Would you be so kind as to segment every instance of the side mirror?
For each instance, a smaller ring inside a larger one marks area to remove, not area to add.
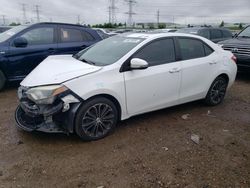
[[[28,43],[27,39],[23,37],[17,37],[19,38],[15,38],[14,41],[14,46],[17,47],[21,47],[22,48],[27,47]]]
[[[130,67],[132,70],[135,69],[147,69],[148,68],[148,64],[145,60],[137,58],[133,58],[130,63]]]

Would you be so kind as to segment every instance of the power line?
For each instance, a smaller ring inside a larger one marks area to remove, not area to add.
[[[21,6],[22,6],[23,18],[23,23],[25,24],[27,22],[26,11],[26,6],[28,6],[24,3],[22,3]]]
[[[39,10],[40,6],[39,5],[35,5],[35,10],[36,14],[37,22],[40,22],[40,8]]]
[[[125,0],[126,3],[127,1],[129,8],[128,12],[124,13],[127,14],[128,14],[128,25],[129,27],[133,26],[133,15],[137,14],[134,12],[133,11],[133,6],[137,3],[136,0]]]

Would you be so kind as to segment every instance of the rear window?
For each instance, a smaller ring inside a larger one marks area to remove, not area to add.
[[[222,33],[222,31],[218,29],[212,29],[210,30],[211,34],[211,39],[214,39],[223,38]]]
[[[222,33],[223,31],[223,36],[224,38],[228,38],[232,37],[232,33],[231,32],[227,30],[223,30]]]

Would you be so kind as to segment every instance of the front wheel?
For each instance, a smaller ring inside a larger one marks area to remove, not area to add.
[[[90,100],[83,104],[82,106],[77,113],[76,117],[75,126],[75,130],[78,136],[84,140],[89,141],[97,140],[103,138],[109,134],[114,130],[118,120],[118,111],[116,107],[113,102],[106,98],[102,97],[98,97]]]
[[[205,99],[205,103],[208,105],[213,106],[220,104],[224,99],[226,92],[228,84],[228,81],[223,77],[217,77],[212,84],[209,90]]]

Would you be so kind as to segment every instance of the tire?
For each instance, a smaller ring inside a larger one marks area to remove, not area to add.
[[[205,99],[205,103],[210,106],[215,106],[223,102],[227,89],[228,83],[227,79],[221,76],[215,79],[211,85],[209,90],[207,94]]]
[[[3,72],[0,70],[0,91],[2,91],[4,87],[6,82],[6,78]]]
[[[88,141],[92,141],[101,139],[105,137],[115,130],[115,128],[118,121],[118,112],[117,108],[113,102],[106,98],[102,97],[96,97],[85,102],[80,108],[77,113],[75,121],[75,130],[77,135],[83,140]]]

